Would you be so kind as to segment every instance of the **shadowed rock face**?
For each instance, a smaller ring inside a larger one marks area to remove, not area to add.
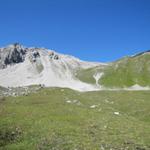
[[[94,86],[80,81],[75,76],[76,71],[83,69],[94,67],[102,64],[98,63],[88,62],[80,60],[79,59],[69,55],[64,55],[48,49],[34,47],[26,48],[17,43],[16,43],[3,48],[0,48],[0,86],[7,87],[16,87],[42,84],[48,87],[64,87],[71,88],[76,90],[85,91],[97,90],[97,87]]]
[[[22,62],[25,60],[26,51],[27,50],[20,45],[21,44],[16,43],[15,44],[9,45],[9,46],[5,48],[1,48],[0,51],[0,69],[6,68],[7,65],[9,65]]]
[[[30,60],[31,58],[32,62],[36,62],[37,58],[41,56],[40,55],[38,51],[41,49],[35,48],[25,48],[21,45],[19,43],[15,43],[15,44],[10,45],[4,48],[0,48],[0,69],[4,69],[5,68],[9,65],[17,64],[18,63],[24,62],[26,55],[29,54],[30,56]],[[54,60],[58,60],[59,58],[59,56],[53,52],[49,52],[49,58]]]

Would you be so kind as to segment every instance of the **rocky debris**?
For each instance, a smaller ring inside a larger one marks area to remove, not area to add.
[[[45,85],[43,84],[39,84],[40,89],[41,88],[45,88]]]
[[[116,145],[112,143],[111,144],[109,143],[103,143],[105,142],[101,143],[100,148],[100,150],[149,150],[149,147],[143,146],[145,145],[140,145],[133,142],[129,143],[131,142],[127,142],[126,144],[126,142],[119,145]]]
[[[117,112],[114,112],[114,115],[119,115],[121,113]]]
[[[31,55],[30,53],[29,57],[31,61],[32,62],[36,62],[38,60],[36,59],[40,57],[40,56],[39,52],[35,50],[32,50]]]
[[[39,52],[35,51],[33,51],[33,54],[32,54],[34,58],[39,57],[40,57],[40,56]]]
[[[50,52],[49,53],[49,58],[51,59],[58,60],[59,58],[59,56],[52,51]]]
[[[50,50],[43,48],[36,48],[34,47],[26,48],[17,43],[15,43],[4,48],[0,48],[0,85],[6,87],[10,86],[11,87],[25,86],[43,84],[47,87],[62,87],[69,88],[80,91],[91,91],[100,89],[94,85],[80,81],[75,77],[74,72],[76,72],[81,69],[84,69],[96,66],[98,65],[98,63],[86,62],[72,56],[60,54],[52,50]],[[15,92],[13,95],[16,96]]]
[[[74,104],[78,105],[82,105],[80,101],[75,99],[76,100],[67,100],[66,103]]]
[[[73,103],[69,100],[65,101],[68,103]]]
[[[109,99],[105,99],[105,102],[110,104],[114,104],[114,102],[112,101],[107,100]]]
[[[58,55],[55,55],[54,58],[56,60],[60,59],[59,58]]]
[[[33,62],[36,62],[37,58],[38,58],[40,57],[40,53],[38,51],[40,50],[37,48],[26,48],[22,46],[18,43],[14,43],[14,44],[8,46],[4,48],[0,48],[0,69],[4,69],[5,68],[9,65],[13,65],[19,63],[24,62],[26,57],[27,53],[28,52],[30,60]]]
[[[27,50],[20,45],[21,44],[16,43],[15,44],[9,45],[9,46],[5,48],[1,48],[0,51],[0,69],[2,69],[6,68],[7,65],[10,65],[22,62],[25,60],[26,51]]]
[[[91,108],[96,108],[97,106],[96,105],[92,105],[92,106],[89,107]]]
[[[100,86],[99,83],[99,79],[102,77],[103,73],[96,73],[93,75],[93,79],[94,78],[96,82],[96,86]]]
[[[92,109],[96,108],[100,106],[100,104],[96,105],[91,105],[90,108]]]
[[[49,58],[51,58],[52,59],[54,55],[54,52],[49,52]]]
[[[22,87],[10,88],[12,87],[4,88],[0,87],[0,100],[3,100],[4,97],[13,96],[13,97],[22,96],[20,95],[25,96],[27,96],[31,93],[35,93],[42,88],[44,88],[44,86],[40,85],[36,85],[38,86],[32,86]]]

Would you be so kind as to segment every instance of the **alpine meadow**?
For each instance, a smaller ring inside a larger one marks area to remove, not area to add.
[[[67,150],[71,149],[84,150],[111,150],[146,150],[150,149],[149,140],[150,142],[150,103],[149,99],[150,95],[149,90],[150,82],[149,78],[150,74],[149,63],[150,65],[150,55],[149,51],[129,57],[125,57],[117,61],[110,63],[95,63],[82,61],[72,56],[60,54],[54,51],[38,48],[28,48],[16,43],[0,49],[0,81],[1,85],[0,92],[0,148],[8,150],[24,150],[29,149],[34,150]]]
[[[150,150],[150,39],[150,0],[0,0],[0,150]]]

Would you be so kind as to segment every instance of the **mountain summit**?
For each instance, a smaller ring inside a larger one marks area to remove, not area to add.
[[[79,59],[69,55],[65,55],[58,53],[54,51],[43,48],[37,48],[33,47],[29,48],[25,47],[18,43],[15,43],[0,49],[0,86],[5,87],[17,87],[22,86],[37,85],[41,84],[47,87],[63,87],[70,88],[75,90],[84,91],[88,91],[104,89],[130,89],[134,90],[149,89],[150,83],[150,51],[146,51],[133,56],[125,57],[114,62],[106,64],[102,63],[88,62],[80,60]]]
[[[103,64],[82,61],[72,56],[60,54],[54,51],[43,48],[27,48],[18,43],[15,43],[3,48],[0,48],[0,86],[9,87],[13,87],[24,86],[40,84],[50,87],[65,87],[83,91],[86,90],[90,90],[97,89],[95,86],[82,82],[78,79],[75,77],[77,71],[84,69],[86,69],[97,66],[101,65]]]

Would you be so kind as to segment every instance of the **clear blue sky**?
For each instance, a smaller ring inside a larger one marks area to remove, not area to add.
[[[59,52],[73,55],[80,58],[84,60],[93,61],[101,61],[103,62],[112,61],[121,57],[125,55],[131,55],[141,51],[150,49],[150,0],[0,0],[0,46],[4,46],[11,43],[19,42],[26,46],[44,47],[57,50]]]

